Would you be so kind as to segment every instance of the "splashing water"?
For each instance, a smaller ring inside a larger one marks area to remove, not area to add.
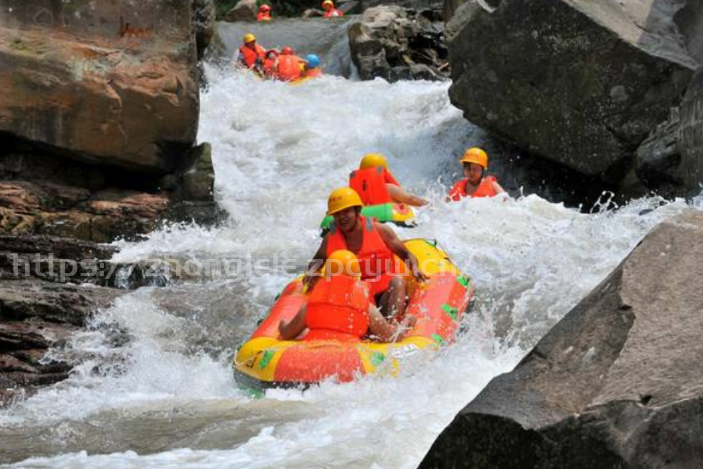
[[[402,237],[433,237],[475,281],[478,291],[478,307],[467,319],[457,343],[412,364],[396,379],[376,375],[345,386],[327,382],[306,392],[275,390],[256,401],[236,390],[229,364],[232,350],[245,339],[292,275],[272,266],[235,277],[194,274],[165,289],[145,288],[125,296],[97,317],[95,327],[75,335],[63,354],[78,353],[87,358],[72,377],[0,413],[0,437],[5,462],[25,460],[10,467],[37,468],[82,467],[277,468],[415,468],[445,424],[497,374],[510,370],[539,338],[604,278],[655,224],[688,208],[683,201],[664,203],[656,198],[639,200],[617,210],[590,215],[529,195],[506,201],[485,199],[445,204],[446,187],[458,171],[455,159],[471,141],[475,130],[447,100],[447,83],[407,82],[352,82],[332,75],[298,86],[259,81],[209,68],[211,88],[202,98],[200,140],[213,143],[217,198],[231,216],[231,222],[216,229],[176,226],[153,233],[145,243],[121,243],[120,262],[168,255],[180,260],[285,259],[300,268],[319,245],[318,226],[329,190],[346,183],[348,173],[366,151],[384,152],[395,175],[411,190],[431,200],[433,204],[420,212],[418,228],[397,230]],[[125,330],[130,340],[111,340],[106,330]]]

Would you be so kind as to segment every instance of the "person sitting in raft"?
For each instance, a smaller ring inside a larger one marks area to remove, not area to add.
[[[266,52],[263,64],[263,72],[266,78],[270,79],[274,79],[276,75],[276,71],[278,63],[278,58],[279,54],[277,50],[271,49]]]
[[[326,18],[341,17],[345,14],[340,10],[336,9],[332,0],[323,0],[322,7],[325,12],[323,16]]]
[[[463,166],[463,170],[465,178],[457,182],[450,191],[447,201],[458,201],[463,198],[468,197],[491,197],[507,193],[497,182],[494,176],[486,176],[485,172],[488,166],[488,156],[485,151],[476,147],[468,149],[460,161]]]
[[[257,44],[255,35],[251,33],[248,33],[243,36],[243,45],[239,47],[238,58],[237,62],[249,69],[252,69],[258,71],[262,67],[264,58],[266,52],[264,48]]]
[[[319,66],[320,65],[320,61],[318,56],[314,54],[310,54],[305,57],[305,64],[303,74],[304,77],[309,78],[316,78],[322,75],[322,72]]]
[[[299,79],[301,76],[302,70],[304,66],[303,62],[299,57],[295,56],[293,49],[287,46],[281,50],[281,53],[278,59],[275,76],[278,80],[290,82]]]
[[[349,250],[357,256],[361,265],[361,279],[368,284],[373,301],[382,308],[384,316],[393,317],[405,314],[407,281],[404,275],[408,267],[418,281],[423,282],[427,279],[419,268],[417,259],[405,246],[390,227],[376,222],[361,215],[363,204],[358,193],[349,187],[333,190],[328,199],[328,215],[334,218],[329,231],[323,238],[321,243],[309,266],[303,281],[305,285],[310,286],[315,278],[315,269],[319,266],[336,250]],[[394,255],[404,262],[396,262]]]
[[[262,4],[259,9],[257,16],[257,21],[270,21],[272,20],[271,13],[271,7],[267,4]]]
[[[421,207],[427,205],[428,201],[405,191],[389,171],[386,159],[383,155],[376,153],[368,153],[362,159],[358,170],[353,171],[350,175],[349,186],[355,190],[361,197],[364,205],[377,205],[391,202],[402,203],[415,207]]]
[[[361,280],[361,266],[357,257],[349,250],[337,250],[330,254],[325,263],[325,278],[317,282],[309,296],[308,301],[290,321],[280,321],[279,332],[283,340],[291,340],[296,338],[307,328],[308,332],[302,340],[327,340],[358,341],[368,333],[382,342],[390,342],[394,340],[403,340],[405,332],[415,324],[416,318],[409,315],[399,323],[387,321],[372,303],[369,296],[369,286]]]

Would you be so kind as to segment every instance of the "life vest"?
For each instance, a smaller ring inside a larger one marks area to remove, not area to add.
[[[370,302],[368,288],[365,283],[356,278],[345,275],[335,275],[317,282],[308,299],[306,317],[306,326],[311,330],[304,339],[308,340],[325,339],[358,340],[365,335],[369,326],[369,310]]]
[[[256,51],[245,45],[240,46],[239,51],[241,57],[243,62],[248,68],[252,68],[256,64],[258,60],[263,60],[265,56],[265,49],[257,44],[255,46]]]
[[[358,221],[364,225],[362,244],[361,249],[355,253],[360,263],[362,280],[366,280],[373,279],[394,270],[394,255],[390,248],[386,245],[378,231],[375,227],[372,219],[360,216]],[[326,255],[329,257],[334,251],[341,250],[349,250],[346,240],[340,230],[332,223],[330,227],[330,232],[327,239],[327,250]]]
[[[386,178],[384,174],[386,172],[382,166],[354,171],[350,174],[349,182],[349,186],[359,194],[365,206],[384,204],[393,202],[389,194],[386,185]]]
[[[257,21],[269,21],[273,18],[271,18],[271,13],[269,12],[259,12],[257,15]]]
[[[264,59],[263,68],[265,75],[269,78],[273,78],[275,74],[275,70],[274,67],[275,63],[275,59],[269,58]]]
[[[293,55],[280,55],[278,61],[278,66],[276,72],[276,77],[281,80],[286,81],[292,81],[298,79],[301,74],[301,62],[299,58]]]
[[[340,17],[345,15],[344,14],[341,10],[340,10],[333,8],[324,13],[324,18]]]
[[[322,75],[322,72],[320,68],[314,68],[312,69],[306,69],[304,75],[307,77],[312,78],[316,78]]]
[[[466,193],[467,177],[457,182],[450,191],[449,196],[453,201],[459,201],[460,199],[468,196],[473,197],[492,197],[498,194],[493,187],[493,183],[496,182],[496,178],[492,176],[484,177],[474,193],[469,195]]]

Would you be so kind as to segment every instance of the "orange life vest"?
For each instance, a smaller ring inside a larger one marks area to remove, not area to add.
[[[358,221],[364,225],[362,245],[359,252],[355,252],[360,263],[362,276],[362,280],[373,279],[393,270],[394,265],[394,255],[390,248],[386,245],[378,231],[375,227],[372,219],[360,216]],[[347,242],[340,230],[332,223],[327,240],[327,250],[326,255],[329,257],[334,251],[341,250],[348,250]]]
[[[298,79],[301,74],[301,65],[302,63],[299,58],[294,55],[280,55],[278,61],[278,66],[276,72],[277,78],[284,81],[292,81]]]
[[[306,69],[305,72],[305,76],[311,78],[316,78],[322,75],[322,72],[320,68],[314,68],[312,69]]]
[[[276,61],[275,58],[266,58],[264,61],[263,65],[263,69],[265,74],[268,78],[273,78],[275,74],[275,70],[274,66]]]
[[[255,50],[245,45],[240,46],[239,51],[241,57],[243,62],[248,68],[252,68],[257,62],[257,60],[263,60],[265,56],[265,49],[257,44],[255,46]]]
[[[307,303],[306,326],[311,330],[306,336],[305,340],[327,339],[350,340],[358,340],[365,335],[369,326],[369,310],[370,302],[368,288],[365,283],[356,278],[345,275],[337,275],[324,279],[320,279],[312,290]]]
[[[481,182],[474,193],[469,195],[466,192],[466,186],[468,181],[467,177],[457,182],[450,191],[449,196],[453,201],[459,201],[460,199],[468,196],[473,197],[492,197],[498,194],[493,187],[493,183],[496,182],[496,178],[492,176],[486,176]]]
[[[269,21],[273,18],[271,18],[271,13],[269,12],[259,12],[257,15],[257,21]]]
[[[339,17],[344,16],[344,13],[340,10],[333,8],[324,13],[324,18]]]
[[[350,175],[349,182],[349,186],[357,192],[365,205],[375,205],[389,203],[393,201],[389,194],[386,185],[387,179],[385,170],[381,165],[377,167],[353,171]]]

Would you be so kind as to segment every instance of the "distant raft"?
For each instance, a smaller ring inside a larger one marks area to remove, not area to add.
[[[418,321],[403,341],[392,343],[379,343],[367,339],[356,341],[316,340],[298,340],[286,341],[279,339],[278,326],[281,320],[290,320],[307,301],[308,296],[304,293],[300,277],[287,285],[279,296],[270,312],[250,338],[239,349],[233,362],[235,380],[241,388],[259,392],[271,388],[306,387],[330,378],[343,382],[349,382],[358,377],[374,373],[381,369],[390,370],[392,374],[399,370],[405,358],[423,349],[436,349],[453,341],[473,294],[473,287],[469,278],[462,274],[445,253],[432,242],[422,239],[404,241],[408,249],[416,256],[423,272],[430,279],[420,286],[413,278],[410,282],[410,298],[406,313],[416,317]]]

